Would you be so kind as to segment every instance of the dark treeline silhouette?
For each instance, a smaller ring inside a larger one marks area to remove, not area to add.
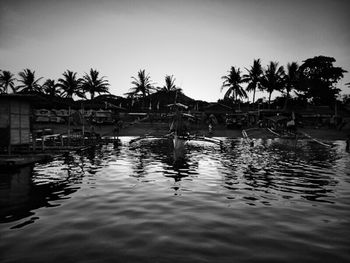
[[[234,102],[242,98],[248,98],[245,91],[253,92],[253,105],[255,102],[255,93],[257,89],[268,93],[268,105],[271,105],[271,96],[274,91],[279,91],[284,95],[285,107],[291,98],[291,94],[294,90],[295,98],[316,105],[329,105],[334,104],[341,90],[336,87],[337,83],[347,71],[339,67],[334,66],[335,59],[331,57],[321,56],[307,59],[299,66],[296,62],[288,63],[286,69],[277,62],[271,61],[264,69],[261,65],[260,59],[254,60],[253,65],[250,69],[246,69],[247,74],[243,76],[239,68],[232,67],[226,76],[221,77],[224,79],[221,89],[228,88],[224,96],[224,102],[229,98]],[[247,83],[246,91],[243,88],[242,83]]]
[[[223,82],[220,90],[226,89],[223,99],[218,101],[228,106],[239,105],[248,97],[247,92],[253,92],[253,98],[250,104],[256,105],[262,102],[261,98],[256,100],[256,91],[266,92],[268,96],[268,104],[270,108],[272,94],[276,91],[283,93],[281,97],[277,97],[274,101],[283,101],[283,107],[287,107],[288,103],[299,103],[300,101],[317,105],[333,105],[339,96],[340,92],[336,85],[346,71],[340,67],[334,67],[335,59],[331,57],[321,56],[306,59],[300,66],[295,62],[288,63],[285,68],[277,62],[271,61],[265,68],[261,64],[260,59],[255,59],[251,67],[242,72],[240,68],[232,66],[226,75],[222,77]],[[101,76],[97,70],[91,68],[89,73],[85,73],[82,77],[78,77],[77,72],[66,70],[58,80],[46,79],[41,85],[42,77],[37,78],[34,71],[26,69],[18,73],[18,78],[8,70],[0,70],[0,93],[38,94],[53,98],[80,99],[93,101],[97,94],[109,94],[113,96],[109,91],[110,85],[105,76]],[[130,104],[138,104],[140,108],[145,109],[156,100],[162,104],[171,103],[181,94],[186,97],[180,87],[176,86],[174,75],[166,75],[164,85],[156,86],[144,69],[138,71],[137,75],[131,77],[131,88],[124,99],[130,101]],[[350,95],[344,95],[343,101],[347,103],[350,99]],[[344,85],[350,86],[350,82]]]

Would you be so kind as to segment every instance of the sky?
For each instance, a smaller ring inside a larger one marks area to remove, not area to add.
[[[300,64],[306,59],[321,55],[335,57],[336,65],[350,72],[350,19],[347,0],[230,0],[115,0],[39,0],[0,0],[0,69],[9,71],[16,74],[26,68],[34,70],[37,77],[59,79],[67,69],[77,72],[79,77],[89,72],[90,68],[98,70],[111,83],[110,92],[121,97],[132,87],[131,76],[136,76],[138,71],[144,69],[156,86],[163,86],[167,75],[174,75],[175,84],[182,88],[185,94],[197,100],[216,101],[224,96],[225,90],[221,92],[222,81],[221,77],[227,74],[231,66],[239,67],[244,74],[253,63],[254,59],[260,58],[264,67],[271,61],[275,61],[284,66],[294,61]],[[350,73],[345,73],[344,78],[337,84],[344,94],[350,94],[350,89],[344,84],[350,82]],[[268,96],[264,93],[258,93],[256,97]]]

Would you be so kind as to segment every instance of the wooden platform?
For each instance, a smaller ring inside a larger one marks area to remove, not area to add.
[[[46,161],[50,160],[53,156],[49,154],[32,154],[30,155],[0,155],[0,167],[3,168],[12,168],[29,165],[34,163]]]

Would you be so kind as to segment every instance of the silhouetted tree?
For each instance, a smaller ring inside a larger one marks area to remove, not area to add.
[[[222,76],[223,82],[221,89],[222,92],[223,88],[228,88],[224,96],[224,98],[228,98],[233,97],[236,102],[239,98],[246,98],[248,97],[245,91],[241,85],[241,84],[245,82],[245,81],[241,76],[241,72],[239,68],[235,69],[236,68],[232,66],[230,71],[229,72],[228,70],[229,74],[225,76]]]
[[[245,69],[248,71],[248,74],[243,76],[248,83],[248,85],[246,89],[246,91],[250,92],[253,91],[253,99],[252,103],[254,104],[255,100],[256,88],[261,89],[261,77],[263,73],[263,71],[261,65],[260,59],[256,59],[258,60],[254,60],[250,70],[249,69]]]
[[[63,94],[62,93],[60,89],[60,86],[55,80],[51,79],[47,79],[43,85],[42,88],[42,92],[45,94],[50,96],[51,97],[59,97]]]
[[[35,77],[35,71],[31,71],[30,69],[24,69],[23,71],[18,73],[20,79],[17,80],[21,83],[23,84],[21,85],[20,85],[16,88],[21,89],[20,92],[23,93],[33,93],[40,92],[41,90],[41,86],[37,83],[43,78],[41,77],[37,79]]]
[[[278,62],[273,62],[271,61],[264,73],[263,77],[261,79],[261,84],[263,88],[263,90],[265,90],[268,92],[269,96],[268,103],[270,107],[271,100],[271,96],[274,90],[275,91],[281,91],[283,88],[283,84],[284,70],[283,66],[278,67]]]
[[[171,75],[166,75],[165,78],[165,85],[161,88],[161,92],[162,91],[166,93],[168,93],[174,91],[181,91],[181,88],[180,88],[175,85],[175,81],[176,79],[172,76],[174,75],[169,76]]]
[[[175,81],[176,79],[172,76],[174,75],[166,75],[165,78],[165,85],[161,88],[159,88],[159,95],[160,95],[158,99],[163,101],[163,103],[168,104],[173,103],[176,98],[178,94],[182,92],[182,89],[175,85]]]
[[[105,78],[104,76],[100,77],[99,78],[99,73],[98,71],[91,68],[89,74],[85,74],[82,79],[82,87],[85,92],[89,92],[91,96],[91,100],[93,100],[95,96],[95,93],[101,94],[102,93],[109,93],[108,89],[109,85],[108,81],[103,78]]]
[[[302,80],[299,89],[307,98],[312,100],[315,104],[332,104],[335,100],[340,91],[336,86],[337,82],[343,77],[343,73],[348,72],[340,67],[334,67],[333,63],[336,61],[333,57],[319,56],[315,56],[317,57],[306,59],[300,67],[301,76]]]
[[[285,73],[283,83],[284,81],[284,88],[286,91],[286,96],[284,108],[285,107],[286,109],[288,101],[290,98],[290,93],[293,89],[296,90],[299,88],[300,80],[300,76],[299,67],[297,63],[296,62],[292,62],[287,64],[287,72]]]
[[[83,80],[77,78],[77,73],[69,70],[68,70],[63,73],[63,78],[58,79],[59,84],[58,82],[59,87],[63,90],[63,96],[68,98],[72,98],[74,94],[75,95],[81,98],[85,98],[85,96],[82,90],[81,85],[81,81]]]
[[[138,75],[137,77],[130,77],[134,80],[130,83],[134,85],[131,89],[132,90],[126,94],[130,97],[133,97],[138,94],[141,93],[143,99],[142,103],[142,107],[144,107],[145,99],[146,96],[150,94],[152,90],[154,90],[153,84],[151,81],[149,74],[146,75],[145,70],[139,70]]]
[[[16,90],[14,83],[15,79],[13,74],[9,71],[1,71],[0,76],[0,93],[8,93],[8,88],[10,87],[15,94]]]

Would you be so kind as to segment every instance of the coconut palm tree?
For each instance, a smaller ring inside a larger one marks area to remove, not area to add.
[[[283,80],[285,89],[287,94],[284,107],[285,109],[287,106],[288,101],[290,98],[290,92],[294,89],[298,89],[299,85],[300,78],[299,77],[300,75],[299,70],[299,66],[296,62],[292,62],[287,64],[287,72],[286,72]]]
[[[223,88],[228,88],[224,96],[224,98],[229,98],[232,96],[236,102],[239,98],[248,98],[247,94],[241,85],[241,84],[245,82],[245,81],[241,76],[241,72],[239,68],[235,69],[236,68],[232,66],[230,71],[227,71],[230,73],[227,75],[222,77],[223,81],[224,79],[221,89],[222,92]]]
[[[283,88],[284,69],[283,66],[278,67],[278,62],[273,62],[271,61],[264,73],[263,77],[261,79],[261,84],[264,90],[266,90],[269,94],[269,98],[268,103],[270,108],[271,96],[274,90],[275,91],[281,91]]]
[[[42,88],[43,93],[52,97],[61,96],[62,94],[61,90],[60,89],[59,90],[60,86],[55,80],[51,79],[47,79],[43,85]]]
[[[160,90],[166,93],[169,93],[173,91],[181,91],[181,88],[180,88],[175,85],[175,81],[176,79],[172,76],[174,75],[169,76],[171,75],[166,75],[165,78],[165,84]]]
[[[0,84],[1,90],[0,88],[1,93],[8,93],[8,88],[10,87],[15,94],[16,90],[14,83],[15,79],[13,74],[9,71],[1,71],[0,76]]]
[[[287,64],[287,71],[284,77],[285,91],[286,89],[287,94],[287,98],[291,97],[290,96],[290,92],[294,89],[297,89],[298,87],[300,73],[299,75],[299,66],[296,62],[292,62]]]
[[[182,89],[175,85],[175,80],[176,80],[173,75],[166,75],[165,78],[165,84],[163,87],[159,88],[158,89],[160,96],[161,100],[164,100],[165,103],[168,104],[176,99],[178,92],[182,93]]]
[[[252,103],[254,104],[255,103],[255,99],[256,89],[261,89],[261,77],[263,73],[263,70],[261,64],[260,59],[256,59],[258,60],[254,60],[250,70],[249,69],[245,69],[248,71],[248,74],[244,75],[245,80],[248,81],[248,85],[246,89],[246,91],[250,92],[253,91],[253,99]]]
[[[63,96],[67,98],[72,98],[74,94],[75,95],[81,98],[85,98],[84,92],[82,90],[81,85],[81,81],[83,81],[79,78],[77,78],[77,73],[69,70],[66,70],[63,74],[63,78],[58,79],[59,84],[58,82],[59,87],[63,90]]]
[[[85,92],[89,92],[91,96],[91,100],[93,100],[95,96],[95,93],[101,94],[102,93],[109,93],[108,89],[110,84],[109,84],[107,80],[103,79],[105,78],[104,76],[100,77],[99,78],[99,73],[98,71],[91,68],[89,74],[85,74],[82,79],[82,88]]]
[[[146,75],[145,70],[139,70],[138,75],[137,77],[132,77],[133,81],[130,83],[134,85],[131,89],[129,93],[127,93],[128,96],[133,97],[138,94],[141,93],[143,100],[143,105],[142,105],[144,108],[145,97],[150,94],[152,90],[154,90],[153,84],[151,81],[149,74]]]
[[[35,77],[35,71],[31,71],[30,69],[24,69],[23,71],[18,73],[20,79],[18,79],[18,81],[23,84],[21,85],[20,85],[16,88],[21,89],[20,92],[23,93],[31,93],[40,92],[41,88],[41,86],[37,83],[43,78],[41,77],[37,79]]]

